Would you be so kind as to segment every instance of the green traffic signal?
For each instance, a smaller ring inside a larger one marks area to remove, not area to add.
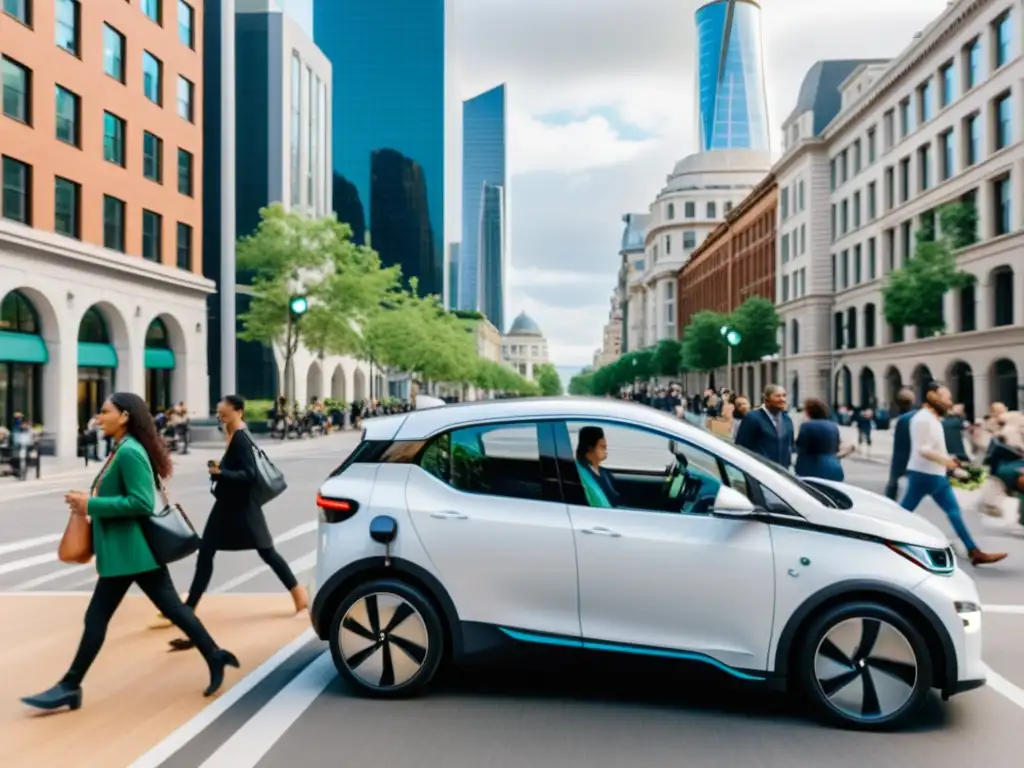
[[[737,331],[731,330],[726,334],[726,340],[729,345],[733,347],[737,346],[741,342],[741,336]]]
[[[307,298],[303,296],[291,298],[289,306],[290,310],[294,315],[299,316],[305,314],[308,309],[308,302]]]

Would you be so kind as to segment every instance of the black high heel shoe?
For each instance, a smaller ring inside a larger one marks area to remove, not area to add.
[[[208,661],[210,676],[210,684],[204,692],[204,697],[209,697],[215,694],[223,685],[225,668],[229,666],[238,669],[240,666],[238,659],[229,651],[222,649],[218,649]]]
[[[21,698],[22,702],[28,706],[47,711],[51,711],[66,707],[72,710],[78,710],[82,704],[83,695],[80,687],[73,688],[61,682],[47,690],[38,694]]]

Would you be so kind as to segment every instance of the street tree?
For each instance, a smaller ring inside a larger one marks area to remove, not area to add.
[[[736,309],[728,320],[728,325],[740,334],[740,342],[734,351],[735,362],[756,362],[767,356],[777,354],[779,350],[778,337],[778,329],[781,323],[780,319],[773,303],[767,299],[760,297],[753,297],[748,299]]]
[[[925,227],[917,232],[914,253],[903,266],[890,272],[883,288],[884,315],[886,322],[896,328],[915,326],[919,338],[927,338],[944,330],[943,299],[948,291],[961,289],[971,284],[975,277],[957,268],[955,249],[973,241],[973,233],[976,220],[973,207],[965,204],[950,204],[939,210],[941,235],[935,240],[935,232]]]
[[[706,310],[695,314],[683,332],[682,344],[683,364],[687,370],[703,372],[711,371],[727,365],[728,349],[726,341],[721,332],[721,328],[729,324],[728,315]]]
[[[568,394],[575,396],[585,396],[594,394],[593,385],[594,372],[592,368],[588,367],[571,378],[568,385]]]
[[[470,382],[482,390],[512,395],[528,396],[538,394],[540,390],[537,384],[528,380],[510,367],[494,361],[481,358],[477,358],[474,372]]]
[[[291,301],[296,297],[306,297],[308,310],[322,303],[325,295],[325,277],[333,269],[333,255],[351,232],[346,225],[339,224],[333,216],[319,219],[305,217],[287,210],[278,202],[260,210],[261,220],[254,233],[241,239],[237,246],[237,263],[240,270],[252,275],[252,291],[248,309],[239,317],[243,328],[239,335],[242,340],[258,342],[276,349],[283,360],[285,398],[290,402],[293,398],[293,358],[299,346],[305,342],[307,312],[301,317],[291,311]]]
[[[657,344],[654,349],[652,363],[654,375],[668,377],[673,377],[679,374],[682,368],[682,344],[674,339],[664,339]]]
[[[563,389],[560,377],[554,365],[546,363],[534,367],[534,375],[541,395],[546,396],[559,396],[563,394]]]

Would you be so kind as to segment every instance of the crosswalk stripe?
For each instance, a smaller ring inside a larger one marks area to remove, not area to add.
[[[62,534],[53,534],[9,543],[0,545],[0,555],[3,555],[36,547],[60,541]]]
[[[18,592],[32,590],[39,586],[50,583],[59,579],[75,575],[87,571],[94,571],[95,566],[91,564],[86,565],[70,566],[57,571],[40,576],[18,584],[11,588],[11,591]],[[71,584],[72,587],[80,586],[77,584]]]
[[[48,563],[57,562],[57,555],[54,551],[43,555],[39,555],[10,562],[0,564],[0,575],[10,573]]]

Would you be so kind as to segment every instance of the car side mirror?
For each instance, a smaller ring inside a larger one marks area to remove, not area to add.
[[[712,514],[723,517],[745,518],[753,516],[759,511],[746,495],[727,485],[723,485],[717,492],[712,509]]]

